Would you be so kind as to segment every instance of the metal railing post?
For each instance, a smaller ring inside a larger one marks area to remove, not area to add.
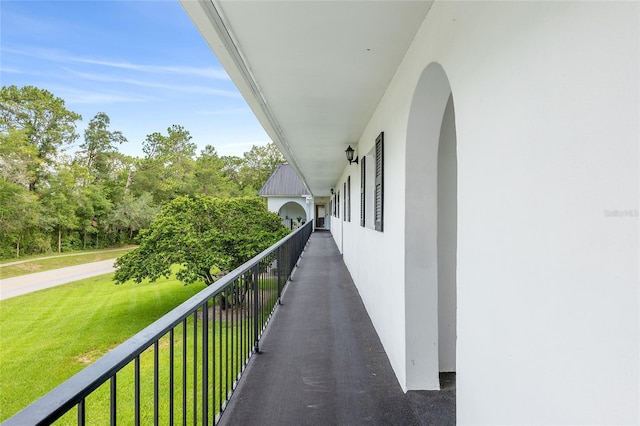
[[[278,278],[277,276],[278,284],[278,303],[282,305],[281,297],[283,288],[282,279],[282,268],[283,264],[282,259],[282,247],[278,247],[277,252],[277,272]]]
[[[259,268],[259,264],[254,265],[253,278],[253,282],[254,304],[253,308],[254,320],[254,349],[255,353],[260,353],[259,348],[259,285],[259,281],[258,276]]]

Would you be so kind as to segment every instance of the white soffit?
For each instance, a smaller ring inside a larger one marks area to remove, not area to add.
[[[183,1],[184,7],[269,134],[315,196],[327,196],[346,165],[344,150],[350,143],[355,149],[360,136],[430,7],[432,1],[233,1]]]

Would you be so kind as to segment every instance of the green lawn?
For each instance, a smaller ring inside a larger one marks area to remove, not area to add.
[[[70,254],[64,254],[52,256],[50,255],[44,255],[28,258],[26,262],[13,265],[5,265],[16,261],[15,259],[3,261],[0,265],[0,279],[4,279],[33,273],[46,271],[60,268],[105,260],[119,257],[135,247],[133,246],[115,250],[110,249],[86,253],[81,252]],[[26,259],[17,259],[20,261]]]
[[[112,273],[6,300],[0,302],[0,421],[9,417],[104,354],[169,311],[180,303],[204,288],[203,284],[185,286],[174,279],[139,284],[129,283],[117,286],[111,282]],[[146,366],[148,362],[146,353],[142,358]],[[123,384],[128,379],[123,371]],[[132,391],[126,398],[131,399]],[[98,421],[93,424],[104,424]],[[161,349],[169,345],[163,344]]]

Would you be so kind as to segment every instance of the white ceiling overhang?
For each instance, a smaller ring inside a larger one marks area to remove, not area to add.
[[[349,144],[355,148],[362,132],[370,118],[430,7],[432,1],[268,1],[242,1],[182,0],[183,6],[266,130],[314,196],[327,196],[347,163],[344,152]]]

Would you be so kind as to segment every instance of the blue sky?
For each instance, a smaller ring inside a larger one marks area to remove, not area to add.
[[[63,1],[0,0],[0,81],[2,85],[32,85],[44,89],[65,100],[67,108],[82,115],[83,120],[78,126],[78,133],[82,135],[88,121],[99,112],[106,112],[111,119],[111,130],[121,130],[129,142],[119,149],[128,155],[142,156],[141,145],[147,135],[154,132],[166,133],[166,129],[173,124],[183,125],[190,133],[200,149],[209,144],[214,145],[220,155],[240,155],[255,145],[267,144],[269,138],[177,0],[151,1]]]

